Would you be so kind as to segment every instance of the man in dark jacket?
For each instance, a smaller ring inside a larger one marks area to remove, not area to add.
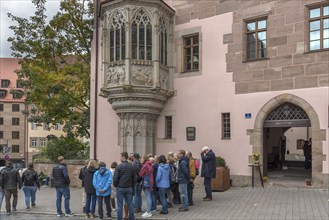
[[[133,197],[133,201],[135,212],[136,213],[142,212],[141,207],[142,209],[142,204],[141,187],[141,179],[138,178],[136,182],[135,183],[135,187],[134,192],[135,192]],[[142,165],[140,161],[140,156],[138,153],[134,153],[133,156],[133,160],[132,165],[133,165],[135,169],[135,173],[137,174],[141,171],[142,167]]]
[[[203,201],[211,201],[212,199],[211,179],[216,177],[216,157],[212,150],[207,146],[206,146],[202,148],[202,150],[201,157],[203,162],[202,167],[201,173],[201,177],[204,177],[204,183],[206,195],[203,199]]]
[[[187,186],[190,181],[189,161],[188,157],[185,154],[187,153],[183,150],[179,150],[177,153],[177,157],[179,161],[178,163],[178,167],[177,176],[179,186],[179,190],[182,195],[183,199],[183,206],[179,208],[179,211],[188,211],[188,195]]]
[[[116,168],[113,179],[113,184],[116,188],[118,209],[117,210],[117,216],[118,220],[122,220],[123,212],[123,200],[124,198],[127,205],[128,205],[129,213],[129,220],[134,220],[134,209],[132,200],[133,194],[133,190],[136,180],[136,174],[132,164],[128,163],[128,154],[127,152],[123,152],[122,154],[121,152],[121,161],[122,163]]]
[[[18,193],[17,186],[20,190],[22,186],[22,184],[21,179],[18,170],[13,167],[12,162],[13,161],[6,161],[6,166],[1,172],[2,178],[1,183],[0,183],[4,190],[6,205],[7,216],[11,214],[11,208],[10,199],[12,194],[13,196],[13,200],[12,207],[13,207],[12,211],[17,211],[16,209],[18,197]]]
[[[84,188],[85,186],[84,179],[87,168],[87,166],[90,160],[88,159],[89,160],[85,160],[85,164],[80,170],[79,174],[79,178],[81,181],[81,187]],[[82,190],[82,200],[83,212],[86,213],[85,209],[86,205],[86,195],[85,190]]]
[[[52,171],[53,183],[54,188],[55,186],[56,192],[56,198],[57,216],[60,217],[64,216],[64,215],[61,208],[62,196],[64,196],[64,200],[65,212],[66,212],[65,216],[67,217],[74,216],[74,213],[71,212],[69,204],[70,200],[70,186],[69,188],[70,183],[70,179],[68,175],[68,170],[64,160],[64,156],[59,156],[58,158],[58,162],[55,166]]]

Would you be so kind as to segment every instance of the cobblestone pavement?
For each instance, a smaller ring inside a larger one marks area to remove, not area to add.
[[[302,220],[315,219],[329,219],[329,197],[327,189],[299,188],[294,188],[274,187],[267,185],[264,189],[260,187],[250,188],[252,187],[233,187],[224,192],[213,192],[213,201],[207,202],[202,201],[203,194],[203,189],[196,189],[194,197],[194,206],[191,206],[189,212],[178,212],[178,205],[171,209],[169,209],[169,215],[161,215],[157,212],[151,219],[223,219],[229,219],[233,220],[240,219],[260,219],[264,220],[271,219],[275,220],[286,219]],[[47,188],[42,188],[37,195],[37,206],[29,212],[25,212],[24,197],[22,190],[19,193],[18,212],[8,216],[3,212],[0,214],[0,220],[17,220],[15,219],[43,220],[58,219],[55,214],[55,189]],[[78,215],[76,216],[64,219],[84,219],[81,206],[81,189],[72,189],[71,194],[71,210]],[[141,212],[136,217],[140,218]],[[5,204],[3,204],[2,211],[3,211]],[[162,206],[158,206],[159,211]],[[117,213],[111,213],[115,216]],[[146,205],[144,200],[143,205]]]

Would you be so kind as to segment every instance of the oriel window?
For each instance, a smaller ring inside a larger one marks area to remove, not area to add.
[[[113,16],[111,22],[109,38],[110,56],[110,62],[121,60],[125,59],[125,50],[126,46],[125,39],[125,20],[121,12],[117,11],[116,11]]]
[[[131,49],[132,55],[131,53],[132,59],[145,60],[152,60],[152,29],[151,20],[147,13],[146,13],[144,9],[140,9],[135,15],[133,20],[132,22]]]

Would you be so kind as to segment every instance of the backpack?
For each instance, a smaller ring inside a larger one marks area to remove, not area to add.
[[[27,171],[24,172],[24,183],[22,183],[26,186],[34,186],[35,179],[34,176],[35,173],[27,170]]]
[[[195,165],[196,171],[195,169],[196,176],[199,175],[199,164],[197,160],[195,158]]]
[[[170,185],[174,184],[176,181],[176,175],[177,177],[176,169],[174,165],[170,164],[170,171],[169,173]]]

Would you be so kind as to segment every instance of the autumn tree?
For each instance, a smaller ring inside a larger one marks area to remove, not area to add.
[[[17,24],[10,27],[15,35],[7,40],[11,43],[12,55],[21,59],[21,69],[17,71],[18,77],[25,89],[26,102],[29,107],[26,113],[30,122],[50,124],[54,125],[58,123],[64,124],[63,129],[70,137],[89,137],[89,127],[90,109],[89,102],[90,84],[89,80],[90,72],[90,58],[91,42],[93,19],[93,5],[91,0],[62,0],[60,3],[60,9],[54,17],[47,23],[46,8],[46,0],[31,0],[36,8],[35,14],[28,19],[11,14],[7,15]]]

